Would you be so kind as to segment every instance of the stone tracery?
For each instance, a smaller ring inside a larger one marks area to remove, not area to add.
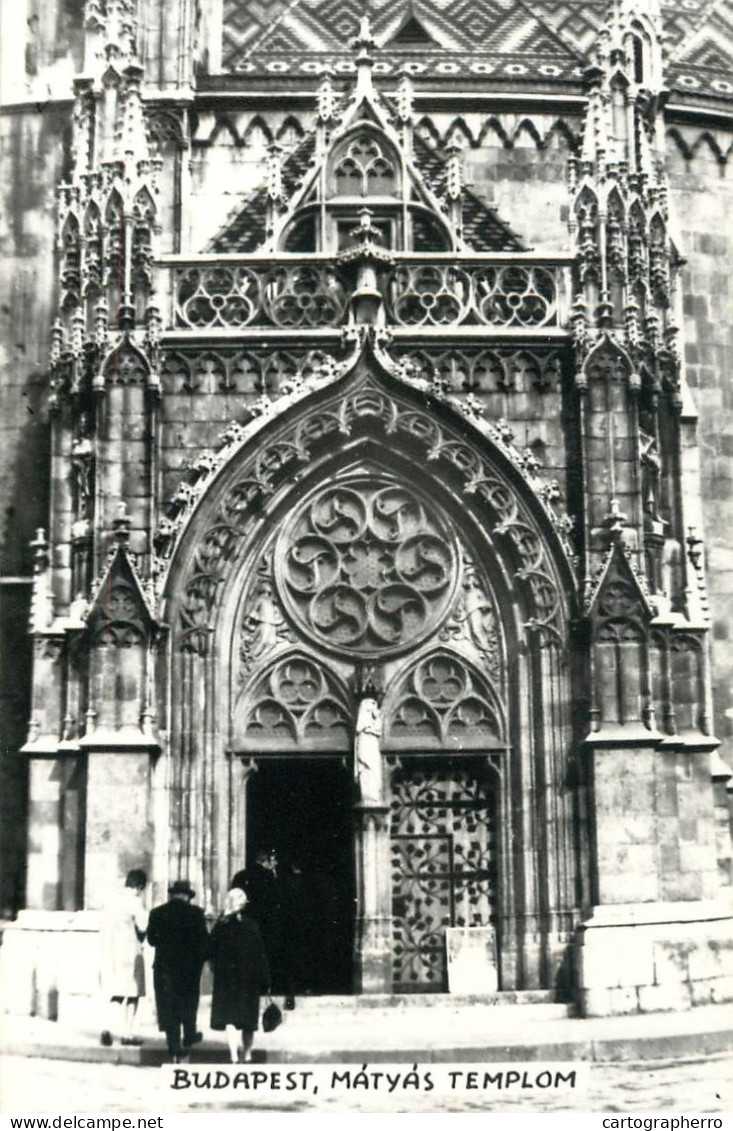
[[[324,489],[297,512],[283,533],[280,544],[278,582],[283,600],[301,626],[321,644],[349,654],[372,656],[413,644],[425,636],[446,613],[458,569],[458,553],[446,529],[420,496],[388,479],[348,480]]]

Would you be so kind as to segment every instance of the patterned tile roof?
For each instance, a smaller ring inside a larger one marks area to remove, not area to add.
[[[359,18],[368,10],[379,49],[374,73],[395,73],[404,67],[418,76],[486,76],[527,82],[579,79],[607,10],[607,0],[224,0],[224,66],[227,71],[245,74],[316,75],[328,66],[341,73],[352,73],[355,64],[347,43],[356,32]],[[673,87],[719,98],[733,97],[733,0],[661,0],[665,32],[668,83]]]
[[[234,219],[228,221],[223,230],[214,238],[209,247],[209,252],[245,254],[256,251],[266,239],[267,193],[264,188],[255,192]],[[315,136],[311,134],[306,136],[293,152],[284,160],[282,172],[283,186],[287,195],[291,194],[309,166],[315,147]]]

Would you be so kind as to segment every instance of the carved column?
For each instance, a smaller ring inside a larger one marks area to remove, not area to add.
[[[355,990],[361,993],[390,993],[392,984],[391,965],[392,936],[389,823],[389,805],[372,802],[358,802],[355,806],[355,834],[357,913],[355,939]]]
[[[227,873],[220,873],[220,883],[219,888],[220,892],[227,891],[232,875],[246,866],[247,812],[247,797],[250,780],[259,767],[257,761],[252,758],[245,758],[231,754],[229,758],[229,806],[228,841],[226,859],[223,863]]]

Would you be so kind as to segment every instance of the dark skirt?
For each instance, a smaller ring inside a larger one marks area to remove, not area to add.
[[[222,1000],[218,998],[212,998],[211,1028],[215,1030],[222,1030],[228,1025],[234,1025],[237,1029],[253,1031],[259,1028],[260,998],[259,993],[241,993],[238,998]]]

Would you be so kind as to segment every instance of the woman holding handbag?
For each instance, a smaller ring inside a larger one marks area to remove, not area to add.
[[[226,895],[222,915],[214,927],[210,939],[210,957],[213,973],[213,985],[211,1027],[215,1030],[225,1030],[232,1063],[249,1061],[255,1032],[259,1023],[260,993],[269,991],[270,975],[267,958],[257,923],[243,914],[247,901],[245,891],[234,887]]]

